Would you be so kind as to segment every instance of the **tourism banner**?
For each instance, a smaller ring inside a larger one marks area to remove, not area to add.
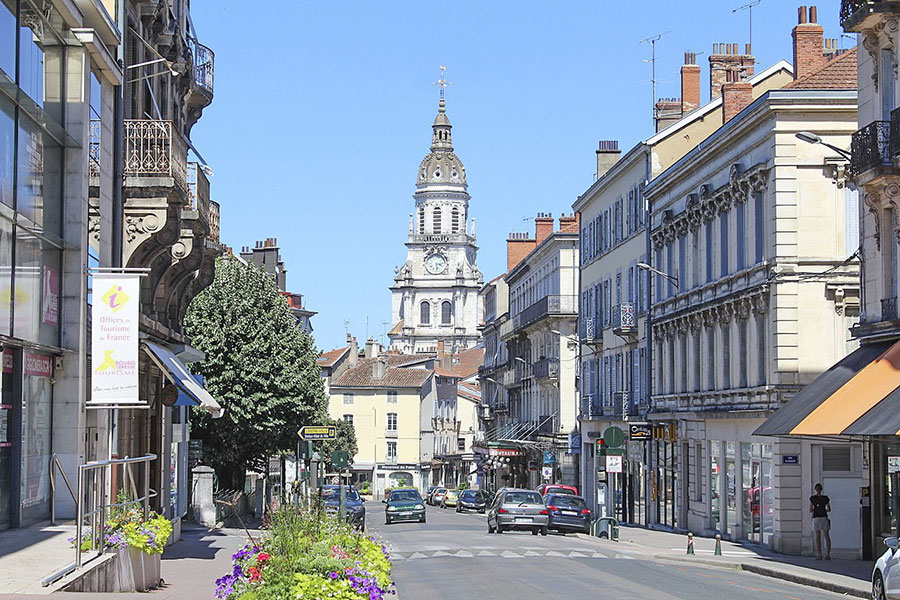
[[[139,310],[140,276],[135,274],[99,273],[93,275],[92,330],[91,397],[89,405],[131,405],[140,404],[138,380],[139,348]]]

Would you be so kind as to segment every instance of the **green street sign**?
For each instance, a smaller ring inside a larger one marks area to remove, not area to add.
[[[350,463],[349,453],[345,450],[334,450],[331,455],[331,460],[332,464],[335,468],[342,469],[348,466]]]
[[[301,439],[306,440],[331,440],[336,439],[336,426],[304,426],[297,432]]]
[[[603,440],[605,445],[610,448],[616,448],[622,446],[625,440],[625,432],[620,428],[615,426],[611,426],[606,428],[603,434]]]

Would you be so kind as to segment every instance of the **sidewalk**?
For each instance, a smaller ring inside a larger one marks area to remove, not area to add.
[[[46,523],[29,527],[0,532],[0,597],[4,594],[24,593],[41,594],[47,593],[41,585],[42,580],[75,561],[75,551],[67,539],[75,536],[76,530],[74,524],[54,526]]]
[[[619,545],[642,549],[649,556],[655,559],[716,566],[747,571],[855,597],[869,598],[871,591],[870,578],[874,561],[844,560],[819,561],[814,558],[779,554],[759,546],[722,541],[722,556],[714,555],[715,539],[694,536],[694,555],[687,555],[687,538],[686,534],[623,526],[620,530]],[[616,544],[609,541],[578,534],[582,538],[596,539],[602,544]]]

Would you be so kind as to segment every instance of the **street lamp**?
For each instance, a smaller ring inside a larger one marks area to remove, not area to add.
[[[521,362],[527,366],[528,364],[527,360],[526,362],[522,357],[517,357],[519,356],[513,358],[516,360],[517,360]]]
[[[678,285],[678,277],[664,272],[657,269],[648,264],[643,262],[636,263],[637,268],[648,271],[654,273],[663,277],[669,281],[677,287]]]
[[[821,137],[814,133],[806,131],[802,131],[795,134],[795,137],[800,140],[812,144],[820,144],[836,152],[848,161],[852,160],[852,156],[850,152],[833,145],[822,140]]]

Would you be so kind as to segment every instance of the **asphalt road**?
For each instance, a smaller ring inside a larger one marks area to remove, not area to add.
[[[382,538],[392,553],[398,595],[401,600],[457,600],[461,597],[475,597],[487,600],[532,600],[546,598],[608,598],[618,600],[724,599],[735,600],[753,599],[822,600],[845,598],[839,595],[745,572],[654,560],[644,556],[641,551],[604,540],[586,540],[567,535],[534,536],[527,532],[488,534],[484,516],[475,514],[458,514],[451,510],[427,506],[427,524],[401,523],[384,525],[384,504],[367,503],[367,526],[369,531]]]

